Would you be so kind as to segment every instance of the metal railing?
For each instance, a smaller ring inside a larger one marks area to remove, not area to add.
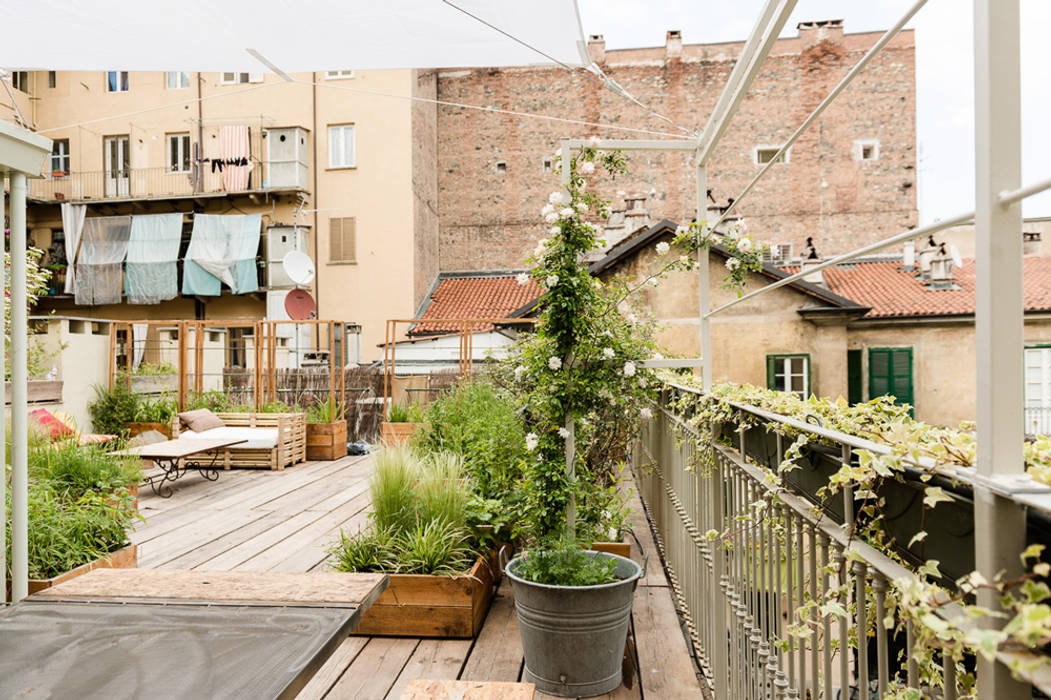
[[[1025,407],[1024,412],[1025,430],[1027,434],[1034,435],[1051,435],[1051,407]]]
[[[775,485],[767,468],[746,457],[755,447],[746,444],[746,429],[729,433],[734,449],[713,439],[710,454],[698,455],[697,432],[664,406],[645,425],[634,456],[639,493],[650,515],[694,650],[716,698],[813,699],[880,698],[896,683],[921,691],[923,697],[957,698],[956,662],[936,649],[934,657],[944,690],[934,691],[921,677],[920,667],[907,652],[914,648],[914,628],[899,617],[890,592],[893,580],[916,575],[883,553],[853,537],[854,497],[850,489],[842,489],[837,518],[793,486]],[[849,440],[826,452],[838,464],[850,464],[854,452]],[[1051,690],[1051,677],[1043,670],[1027,674],[1026,680],[1044,692]],[[776,437],[776,460],[781,461],[792,440]],[[831,599],[850,614],[842,617],[823,605]],[[938,612],[947,619],[961,614],[956,606],[946,606]],[[1018,658],[1002,652],[997,658],[1002,664]],[[889,629],[880,623],[888,617],[896,623]]]
[[[221,172],[217,169],[213,171],[209,163],[202,163],[201,182],[196,188],[190,172],[172,172],[167,167],[129,168],[121,172],[101,171],[74,171],[62,176],[30,181],[30,199],[45,201],[84,201],[185,196],[201,193],[219,193],[228,192]],[[263,188],[263,164],[254,161],[254,166],[250,172],[246,187],[239,191],[258,190]]]

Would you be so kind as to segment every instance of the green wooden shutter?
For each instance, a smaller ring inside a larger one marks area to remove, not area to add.
[[[767,388],[771,390],[775,390],[775,369],[776,355],[767,355],[766,359],[767,381]]]
[[[848,392],[848,401],[852,404],[863,402],[862,351],[859,349],[847,350]]]
[[[912,367],[912,348],[870,348],[869,353],[869,390],[870,398],[885,395],[895,396],[895,403],[914,405],[914,391]]]

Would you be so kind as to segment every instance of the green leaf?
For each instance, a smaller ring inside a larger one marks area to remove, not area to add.
[[[915,543],[924,541],[926,538],[928,533],[925,531],[919,531],[912,537],[907,546],[910,547]]]
[[[933,507],[942,502],[952,502],[954,499],[949,495],[944,492],[942,488],[930,486],[925,489],[925,495],[923,500],[924,506]]]

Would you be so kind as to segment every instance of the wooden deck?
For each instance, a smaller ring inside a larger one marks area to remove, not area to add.
[[[219,482],[209,482],[193,473],[175,483],[175,494],[169,499],[157,498],[147,486],[141,490],[140,509],[145,518],[131,538],[139,547],[140,568],[303,572],[325,569],[326,552],[341,528],[351,533],[366,524],[370,507],[367,485],[372,460],[367,457],[348,457],[332,462],[309,462],[283,471],[235,470],[221,472]],[[410,681],[417,678],[505,681],[521,680],[523,657],[510,589],[506,582],[500,588],[481,633],[476,640],[442,640],[407,638],[349,637],[298,697],[304,700],[397,700]],[[611,700],[700,698],[702,693],[680,628],[671,593],[637,496],[633,505],[634,526],[651,558],[648,575],[637,588],[633,618],[638,674],[631,689],[624,687],[604,697]],[[551,697],[537,692],[537,699]]]

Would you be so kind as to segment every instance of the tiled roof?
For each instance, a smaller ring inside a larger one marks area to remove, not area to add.
[[[823,270],[830,291],[872,308],[864,318],[881,318],[956,315],[969,315],[975,313],[975,260],[965,259],[961,268],[953,268],[955,285],[960,289],[932,290],[912,272],[902,270],[900,261],[864,262]],[[1051,258],[1027,257],[1024,261],[1024,307],[1026,311],[1051,310]],[[799,268],[785,268],[792,273]]]
[[[462,276],[443,275],[439,278],[425,305],[421,318],[430,320],[441,319],[505,318],[522,307],[538,299],[542,290],[531,278],[527,284],[521,286],[512,274],[485,276],[469,273]],[[432,322],[416,323],[409,335],[429,335],[442,333],[459,332],[461,324]],[[474,327],[476,333],[493,329],[492,323]]]

